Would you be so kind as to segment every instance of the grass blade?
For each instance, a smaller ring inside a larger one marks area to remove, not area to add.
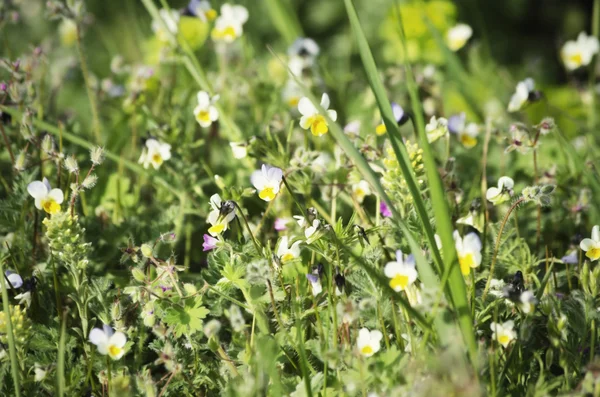
[[[302,29],[294,11],[290,10],[289,3],[284,0],[265,0],[265,5],[267,8],[270,15],[270,19],[285,40],[288,45],[293,43],[296,38],[304,36],[303,35]]]
[[[61,329],[59,344],[58,348],[57,369],[57,393],[58,397],[64,396],[65,384],[65,373],[64,369],[65,365],[65,355],[66,333],[66,323],[67,321],[66,316],[63,315]]]
[[[7,288],[5,279],[6,279],[4,271],[4,258],[0,262],[0,287],[2,294],[3,307],[6,323],[6,329],[9,352],[11,370],[15,391],[16,397],[20,397],[20,390],[19,373],[18,362],[16,352],[16,347],[13,332]]]

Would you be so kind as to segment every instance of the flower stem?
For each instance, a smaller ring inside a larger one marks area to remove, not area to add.
[[[258,254],[262,256],[263,254],[262,249],[251,230],[247,219],[241,208],[237,202],[233,202],[241,215],[247,230],[250,235]]]
[[[511,214],[516,208],[519,204],[525,201],[525,197],[521,197],[510,207],[503,220],[500,226],[495,246],[491,264],[489,273],[485,288],[482,297],[482,299],[484,302],[490,287],[491,281],[493,277],[495,265],[504,228]]]
[[[8,292],[6,288],[6,282],[3,280],[0,281],[0,287],[2,295],[3,307],[5,318],[6,335],[9,349],[10,364],[14,387],[16,397],[20,396],[19,370],[17,358],[15,340],[14,338]],[[5,261],[0,261],[0,274],[4,275],[3,262]]]

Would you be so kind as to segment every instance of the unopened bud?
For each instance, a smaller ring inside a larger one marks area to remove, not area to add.
[[[20,172],[24,170],[26,165],[26,153],[25,151],[21,151],[17,156],[15,160],[14,169]]]
[[[98,178],[95,174],[91,174],[87,176],[82,183],[83,188],[87,189],[91,189],[97,182]]]
[[[50,154],[54,152],[54,143],[52,137],[48,134],[46,135],[45,135],[42,141],[41,147],[44,152],[48,154]]]
[[[148,244],[143,244],[140,248],[142,255],[147,258],[151,258],[153,255],[153,251],[152,247]]]
[[[103,162],[105,157],[105,153],[104,148],[100,147],[101,146],[97,146],[90,150],[90,152],[91,160],[94,165],[99,165]]]
[[[79,169],[77,161],[74,156],[70,156],[65,159],[65,166],[69,172],[70,173],[78,173]]]

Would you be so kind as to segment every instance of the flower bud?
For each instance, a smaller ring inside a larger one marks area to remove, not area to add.
[[[83,188],[87,189],[91,189],[96,184],[98,179],[96,175],[95,174],[91,174],[87,176],[82,183]]]
[[[104,148],[100,147],[101,146],[97,146],[90,150],[90,154],[91,160],[94,165],[99,165],[103,162],[105,157],[105,153]]]
[[[43,139],[42,142],[41,147],[44,152],[48,154],[50,154],[54,152],[54,142],[52,137],[48,134],[46,134]]]
[[[20,172],[24,170],[26,165],[26,153],[25,151],[21,151],[17,156],[15,160],[14,169]]]
[[[141,252],[144,257],[149,258],[153,257],[153,251],[152,247],[148,244],[143,244],[140,248]]]
[[[70,156],[65,159],[65,166],[69,172],[70,173],[78,173],[79,169],[77,161],[74,156]]]

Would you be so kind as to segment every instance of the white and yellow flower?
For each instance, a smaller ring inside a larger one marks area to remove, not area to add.
[[[233,5],[226,3],[221,6],[221,11],[220,16],[216,19],[214,28],[211,33],[211,37],[216,41],[221,41],[227,43],[231,43],[243,35],[243,26],[248,19],[249,15],[248,11],[244,6],[238,5]]]
[[[224,232],[228,227],[229,223],[235,218],[236,214],[235,208],[230,212],[226,214],[222,215],[221,212],[222,204],[222,200],[219,194],[213,194],[210,198],[210,204],[212,209],[209,213],[207,220],[211,226],[208,230],[209,234],[213,236],[217,236]]]
[[[328,124],[324,116],[320,114],[313,103],[307,97],[302,97],[298,104],[298,110],[301,115],[300,126],[304,129],[308,130],[309,129],[314,136],[321,136],[327,133],[329,129]],[[337,112],[334,110],[329,110],[330,102],[330,98],[325,92],[322,96],[320,104],[322,108],[326,111],[329,117],[332,121],[336,121],[337,117]]]
[[[463,239],[457,231],[454,231],[453,236],[454,238],[461,271],[464,276],[468,276],[473,268],[480,266],[482,260],[482,256],[481,252],[482,248],[481,240],[476,233],[469,233]]]
[[[352,185],[352,193],[358,203],[363,203],[365,197],[372,194],[372,192],[370,186],[368,182],[364,180],[360,180],[359,182]]]
[[[208,93],[204,91],[200,91],[197,95],[197,99],[198,103],[194,110],[194,114],[197,122],[199,123],[201,127],[206,128],[210,126],[214,122],[218,120],[219,114],[218,109],[213,105],[218,99],[218,95],[211,98]]]
[[[466,127],[460,130],[457,135],[459,140],[463,145],[464,147],[469,148],[473,148],[477,143],[477,138],[479,135],[480,130],[478,125],[475,123],[468,123]]]
[[[592,229],[591,238],[586,238],[580,242],[580,248],[586,252],[586,256],[592,261],[597,261],[600,257],[600,226],[596,225]]]
[[[367,328],[361,328],[357,340],[357,346],[360,354],[366,357],[370,357],[380,350],[380,344],[383,334],[378,330],[369,331]]]
[[[283,176],[283,171],[279,168],[263,164],[260,170],[255,171],[251,176],[251,182],[257,190],[260,198],[267,202],[273,200],[279,192]]]
[[[121,332],[114,332],[112,328],[107,325],[103,325],[103,329],[97,328],[92,329],[89,335],[89,339],[92,344],[96,345],[100,354],[105,355],[109,355],[110,359],[116,360],[120,359],[125,353],[125,347],[127,340],[126,335]]]
[[[62,190],[56,188],[52,189],[48,180],[44,177],[43,181],[35,181],[29,184],[27,188],[28,192],[35,200],[35,206],[39,209],[43,209],[46,213],[51,214],[58,213],[61,209],[60,205],[63,203],[64,197]]]
[[[388,262],[384,269],[385,276],[391,279],[388,285],[397,292],[405,290],[416,281],[418,275],[415,266],[415,261],[413,255],[404,256],[401,250],[397,250],[396,253],[396,261]]]
[[[204,0],[200,1],[196,0],[192,0],[188,6],[189,9],[199,18],[204,22],[208,21],[212,21],[216,19],[217,15],[217,11],[213,9],[209,1]]]
[[[151,138],[151,139],[146,140],[146,144],[139,159],[138,163],[142,164],[145,169],[148,169],[151,164],[154,169],[159,169],[162,164],[171,158],[171,145],[159,141],[155,139]]]
[[[460,23],[455,26],[449,29],[446,34],[446,42],[451,51],[457,51],[463,47],[471,37],[473,33],[472,28],[466,24]]]
[[[512,190],[514,186],[514,182],[512,178],[506,176],[502,176],[498,181],[497,187],[491,187],[487,189],[486,195],[486,199],[495,205],[498,205],[510,200],[512,194]]]
[[[282,91],[282,99],[289,107],[294,108],[298,106],[299,102],[302,97],[303,92],[301,87],[293,80],[288,80],[284,87]]]
[[[580,68],[580,67],[589,65],[594,55],[597,54],[600,48],[599,42],[597,38],[593,36],[588,36],[585,32],[581,32],[578,36],[576,41],[567,41],[563,46],[561,50],[561,58],[567,70],[571,71]]]
[[[296,259],[300,258],[300,241],[296,241],[289,247],[289,240],[287,236],[283,236],[280,240],[277,249],[277,256],[279,257],[282,264],[292,261]]]
[[[247,146],[245,142],[230,142],[230,146],[232,150],[233,156],[234,158],[238,159],[242,159],[246,157],[247,155]]]
[[[520,306],[522,310],[525,314],[528,314],[534,311],[536,300],[535,296],[532,291],[527,290],[522,292],[519,299],[520,299]]]
[[[535,84],[533,79],[527,78],[517,84],[515,93],[511,97],[508,107],[508,112],[516,112],[522,109],[528,101],[531,93],[535,90]]]
[[[320,220],[316,219],[314,219],[311,226],[307,227],[304,232],[305,236],[306,239],[310,239],[316,233],[320,226]]]
[[[440,138],[449,134],[448,124],[448,120],[442,117],[438,118],[432,116],[429,122],[426,126],[425,129],[429,143],[432,143],[436,141]]]
[[[507,321],[501,324],[499,323],[492,322],[490,327],[493,332],[492,339],[497,341],[499,343],[505,348],[509,345],[511,341],[516,339],[517,335],[513,328],[514,328],[514,321]]]

